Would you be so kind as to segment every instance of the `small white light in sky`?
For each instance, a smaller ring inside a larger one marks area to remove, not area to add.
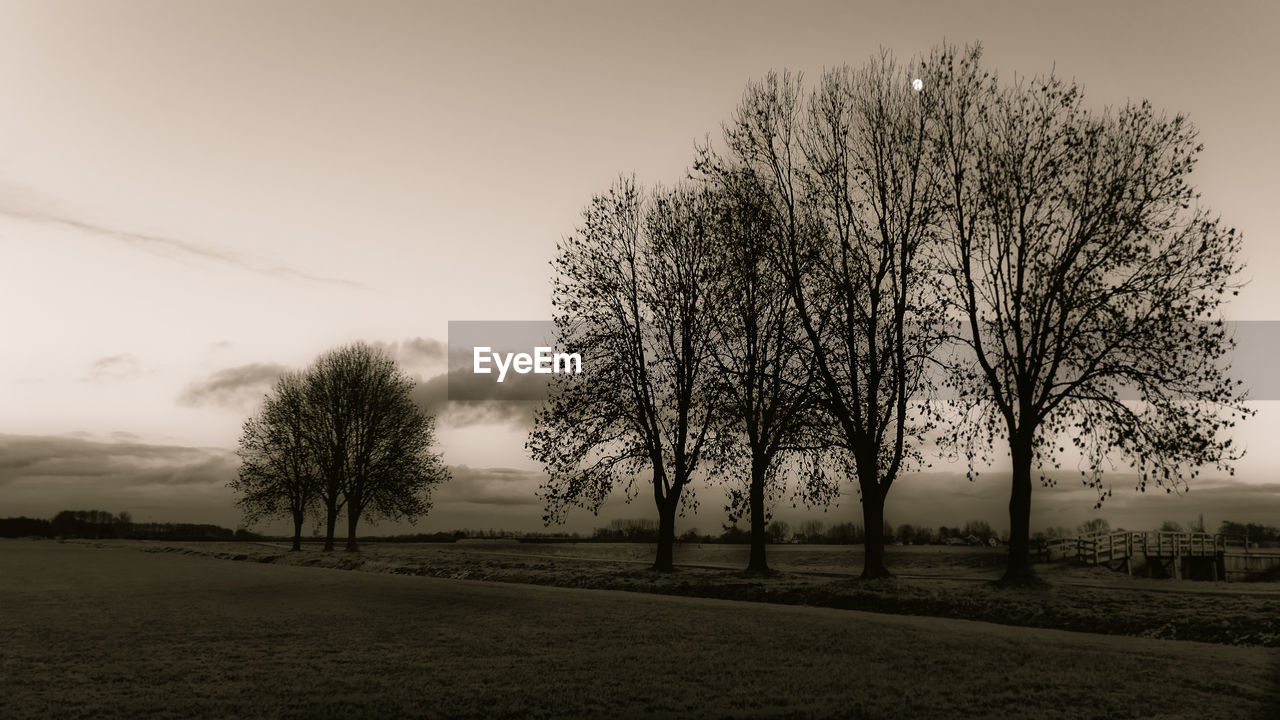
[[[912,81],[912,86],[915,91],[921,91],[923,88],[923,80],[917,78]]]

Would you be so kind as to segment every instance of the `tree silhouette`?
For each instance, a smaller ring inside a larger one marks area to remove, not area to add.
[[[1200,148],[1188,119],[1157,114],[1146,101],[1101,114],[1084,110],[1080,88],[1051,75],[1003,86],[980,66],[980,47],[961,52],[947,47],[930,59],[926,92],[936,93],[939,110],[936,157],[947,200],[945,256],[950,288],[948,299],[967,330],[956,339],[966,350],[954,366],[959,421],[953,438],[973,462],[994,444],[1007,442],[1012,460],[1009,560],[1004,580],[1017,583],[1031,578],[1028,541],[1033,467],[1059,466],[1069,440],[1080,457],[1082,479],[1104,498],[1103,469],[1117,457],[1129,460],[1140,473],[1139,490],[1154,484],[1174,491],[1206,464],[1228,469],[1235,452],[1222,432],[1247,411],[1222,359],[1233,345],[1218,311],[1234,290],[1240,237],[1200,205],[1188,178]]]
[[[751,173],[736,172],[715,162],[707,150],[700,164],[706,169],[717,200],[715,260],[719,268],[712,307],[710,352],[718,375],[721,396],[725,403],[727,460],[716,472],[740,479],[745,468],[746,484],[730,486],[730,523],[734,523],[745,512],[750,519],[750,551],[748,572],[767,573],[766,543],[770,540],[768,503],[783,493],[788,468],[800,470],[803,497],[824,496],[819,418],[813,392],[814,370],[804,359],[802,345],[806,340],[796,319],[793,301],[770,258],[774,236],[773,219],[765,192]]]
[[[654,569],[671,570],[676,518],[695,475],[715,449],[721,404],[709,349],[714,263],[713,200],[708,191],[686,187],[654,191],[645,200],[633,180],[622,179],[604,195],[596,196],[585,211],[579,232],[559,243],[553,295],[558,346],[582,356],[582,374],[553,376],[551,397],[537,412],[527,446],[533,458],[543,464],[550,479],[540,487],[547,523],[561,520],[568,507],[582,506],[596,511],[615,487],[623,487],[631,500],[640,474],[647,474],[660,520]]]
[[[302,526],[308,513],[314,510],[319,493],[320,474],[309,444],[304,378],[296,373],[289,373],[279,378],[257,414],[245,422],[238,449],[241,464],[237,478],[228,485],[241,496],[236,500],[248,522],[285,515],[289,516],[293,524],[292,551],[301,550]]]
[[[939,205],[929,144],[930,104],[910,87],[912,78],[886,53],[856,71],[846,66],[827,72],[807,99],[797,76],[770,73],[763,81],[750,83],[733,120],[723,134],[730,162],[755,175],[768,191],[776,224],[775,266],[794,303],[797,322],[808,340],[805,359],[814,369],[821,405],[835,429],[836,442],[844,449],[848,470],[857,478],[866,528],[864,578],[888,575],[884,560],[884,499],[899,473],[920,459],[916,445],[933,427],[927,403],[932,387],[928,358],[939,340],[940,308],[931,298],[934,277],[928,261]]]
[[[304,415],[310,452],[320,470],[320,496],[326,507],[327,531],[325,549],[332,551],[334,528],[338,511],[345,506],[348,522],[347,551],[357,551],[357,528],[361,517],[374,516],[413,520],[430,510],[430,488],[450,477],[438,454],[430,452],[434,441],[434,418],[425,414],[411,399],[414,384],[383,351],[360,341],[324,354],[306,371]]]

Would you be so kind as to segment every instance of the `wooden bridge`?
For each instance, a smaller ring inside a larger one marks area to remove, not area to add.
[[[1046,541],[1037,548],[1038,560],[1045,561],[1071,559],[1091,565],[1106,566],[1132,574],[1137,571],[1157,577],[1235,581],[1252,579],[1280,568],[1280,549],[1261,549],[1250,543],[1248,538],[1205,533],[1115,531]]]

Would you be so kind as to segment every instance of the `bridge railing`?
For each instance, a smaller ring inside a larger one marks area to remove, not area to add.
[[[1092,564],[1105,563],[1142,554],[1159,557],[1212,556],[1224,551],[1233,544],[1226,538],[1218,534],[1159,531],[1122,531],[1085,534],[1069,540],[1075,542],[1075,559]]]
[[[1076,537],[1076,559],[1093,564],[1104,563],[1133,556],[1135,549],[1140,550],[1143,546],[1142,532],[1121,531],[1105,532]]]
[[[1050,562],[1076,556],[1077,552],[1077,537],[1060,537],[1058,538],[1045,539],[1036,543],[1033,550],[1038,562]]]
[[[1211,556],[1223,551],[1226,545],[1224,536],[1218,534],[1200,533],[1150,532],[1145,534],[1145,554],[1161,557],[1186,556]]]
[[[1192,556],[1201,557],[1214,556],[1222,552],[1276,554],[1276,549],[1260,550],[1244,536],[1186,532],[1156,531],[1127,531],[1121,530],[1043,540],[1036,544],[1034,551],[1038,561],[1047,562],[1069,558],[1092,564],[1099,564],[1143,554],[1163,558]]]

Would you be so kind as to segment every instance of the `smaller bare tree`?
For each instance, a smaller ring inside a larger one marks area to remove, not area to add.
[[[439,455],[430,451],[434,441],[434,418],[425,414],[411,399],[414,384],[384,351],[361,342],[339,348],[319,358],[306,375],[306,414],[312,450],[326,480],[321,486],[321,496],[326,502],[329,535],[325,547],[331,550],[336,508],[345,505],[348,522],[347,551],[357,551],[357,529],[360,518],[372,516],[413,520],[430,510],[430,489],[450,476]]]
[[[292,551],[300,551],[302,529],[306,516],[314,510],[319,496],[320,474],[308,445],[303,379],[295,372],[281,377],[265,400],[259,413],[245,422],[238,451],[242,463],[237,478],[228,485],[240,495],[237,502],[248,522],[288,515],[293,523]]]
[[[703,150],[699,165],[717,196],[716,253],[721,272],[717,276],[710,311],[711,342],[709,346],[726,412],[726,455],[716,474],[729,477],[729,517],[731,524],[744,514],[750,519],[749,573],[768,573],[766,545],[770,538],[770,504],[784,495],[789,475],[799,476],[798,498],[834,495],[823,472],[821,426],[825,425],[816,405],[813,365],[806,361],[805,338],[795,315],[795,309],[784,282],[770,258],[778,229],[766,193],[753,174],[718,159],[709,148]]]
[[[712,278],[717,269],[713,249],[712,200],[708,191],[685,187],[652,193],[647,200],[632,180],[625,179],[589,205],[579,234],[562,241],[554,266],[556,271],[553,298],[559,346],[582,356],[582,375],[554,375],[552,396],[536,414],[527,447],[550,477],[540,490],[546,505],[545,522],[559,521],[567,508],[580,505],[596,511],[616,486],[625,488],[630,500],[640,476],[647,475],[660,520],[655,570],[672,570],[676,515],[689,500],[691,483],[715,451],[721,406],[709,350]]]

